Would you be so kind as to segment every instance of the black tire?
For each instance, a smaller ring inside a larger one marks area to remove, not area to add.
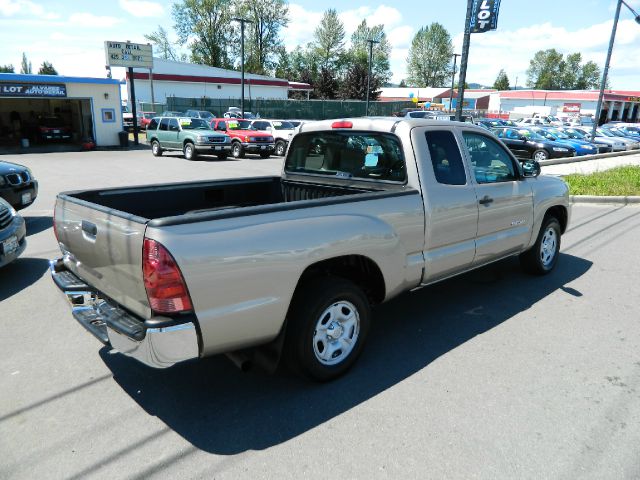
[[[369,330],[371,314],[368,299],[360,288],[351,282],[337,277],[324,277],[308,281],[299,286],[290,308],[287,319],[287,327],[284,351],[289,368],[318,381],[329,381],[341,376],[354,364],[361,352]],[[324,334],[318,332],[317,325],[327,325]],[[332,357],[324,360],[320,358],[323,353]],[[342,345],[350,350],[344,351]]]
[[[286,152],[286,143],[281,140],[277,142],[276,141],[274,154],[277,156],[284,156]]]
[[[225,153],[221,153],[217,154],[217,158],[220,160],[224,160],[227,159],[228,155],[226,152]]]
[[[539,162],[542,161],[549,159],[549,154],[546,150],[542,149],[538,149],[533,152],[531,158]]]
[[[159,143],[157,140],[153,140],[151,143],[152,154],[157,157],[162,156],[163,152],[162,148],[161,148]]]
[[[194,144],[190,142],[186,142],[183,149],[184,157],[187,160],[194,160],[196,159],[198,155],[196,150]]]
[[[234,142],[232,145],[232,156],[235,158],[244,158],[245,154],[244,155],[244,150],[240,142]]]
[[[262,152],[261,154],[260,152],[260,157],[264,159],[266,159],[270,157],[270,153],[268,152]]]
[[[552,271],[557,262],[559,254],[561,239],[561,228],[557,219],[552,216],[547,216],[543,221],[535,243],[532,248],[522,253],[519,258],[522,268],[528,273],[536,275],[545,275]]]

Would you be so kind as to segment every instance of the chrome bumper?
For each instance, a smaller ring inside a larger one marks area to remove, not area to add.
[[[100,297],[100,294],[64,267],[62,259],[50,260],[50,272],[54,281],[71,305],[73,317],[88,331],[104,344],[109,345],[124,355],[134,358],[144,364],[156,368],[166,368],[183,361],[199,358],[199,346],[197,329],[193,321],[159,328],[146,326],[144,321],[125,311],[115,304]],[[151,324],[163,319],[151,318]]]

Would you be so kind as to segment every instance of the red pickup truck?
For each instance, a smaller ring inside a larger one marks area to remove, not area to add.
[[[233,157],[238,158],[243,158],[246,152],[259,154],[263,158],[268,158],[273,152],[275,147],[273,135],[251,129],[251,121],[242,119],[217,118],[210,121],[212,130],[223,132],[231,137],[232,145],[231,152]]]

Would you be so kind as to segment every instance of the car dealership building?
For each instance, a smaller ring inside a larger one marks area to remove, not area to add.
[[[70,77],[54,75],[43,75],[0,73],[0,146],[28,145],[55,142],[80,143],[90,139],[98,146],[115,146],[119,144],[118,134],[122,129],[122,119],[120,89],[120,81],[107,78]]]

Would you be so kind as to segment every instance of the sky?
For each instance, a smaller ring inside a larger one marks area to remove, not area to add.
[[[146,43],[143,34],[155,31],[159,24],[172,31],[171,1],[129,0],[96,1],[16,0],[0,0],[0,65],[11,64],[19,71],[23,51],[32,63],[34,74],[44,60],[51,62],[61,75],[105,77],[104,40]],[[616,4],[615,0],[502,0],[497,31],[480,34],[472,34],[467,81],[492,86],[501,68],[505,70],[512,85],[525,86],[528,62],[538,50],[554,48],[565,54],[581,52],[584,61],[592,60],[602,68],[605,61]],[[367,0],[294,0],[289,3],[290,23],[283,35],[287,49],[292,50],[299,44],[304,45],[312,40],[314,31],[326,9],[333,8],[337,10],[349,37],[363,18],[370,24],[383,24],[391,44],[391,67],[394,83],[406,77],[406,60],[412,38],[420,28],[438,21],[451,33],[456,54],[461,52],[466,5],[465,0],[407,0],[403,2]],[[613,89],[640,90],[640,25],[635,22],[632,14],[623,5],[610,70],[610,84]],[[113,77],[122,79],[125,70],[116,67]],[[640,0],[626,1],[640,13]]]

